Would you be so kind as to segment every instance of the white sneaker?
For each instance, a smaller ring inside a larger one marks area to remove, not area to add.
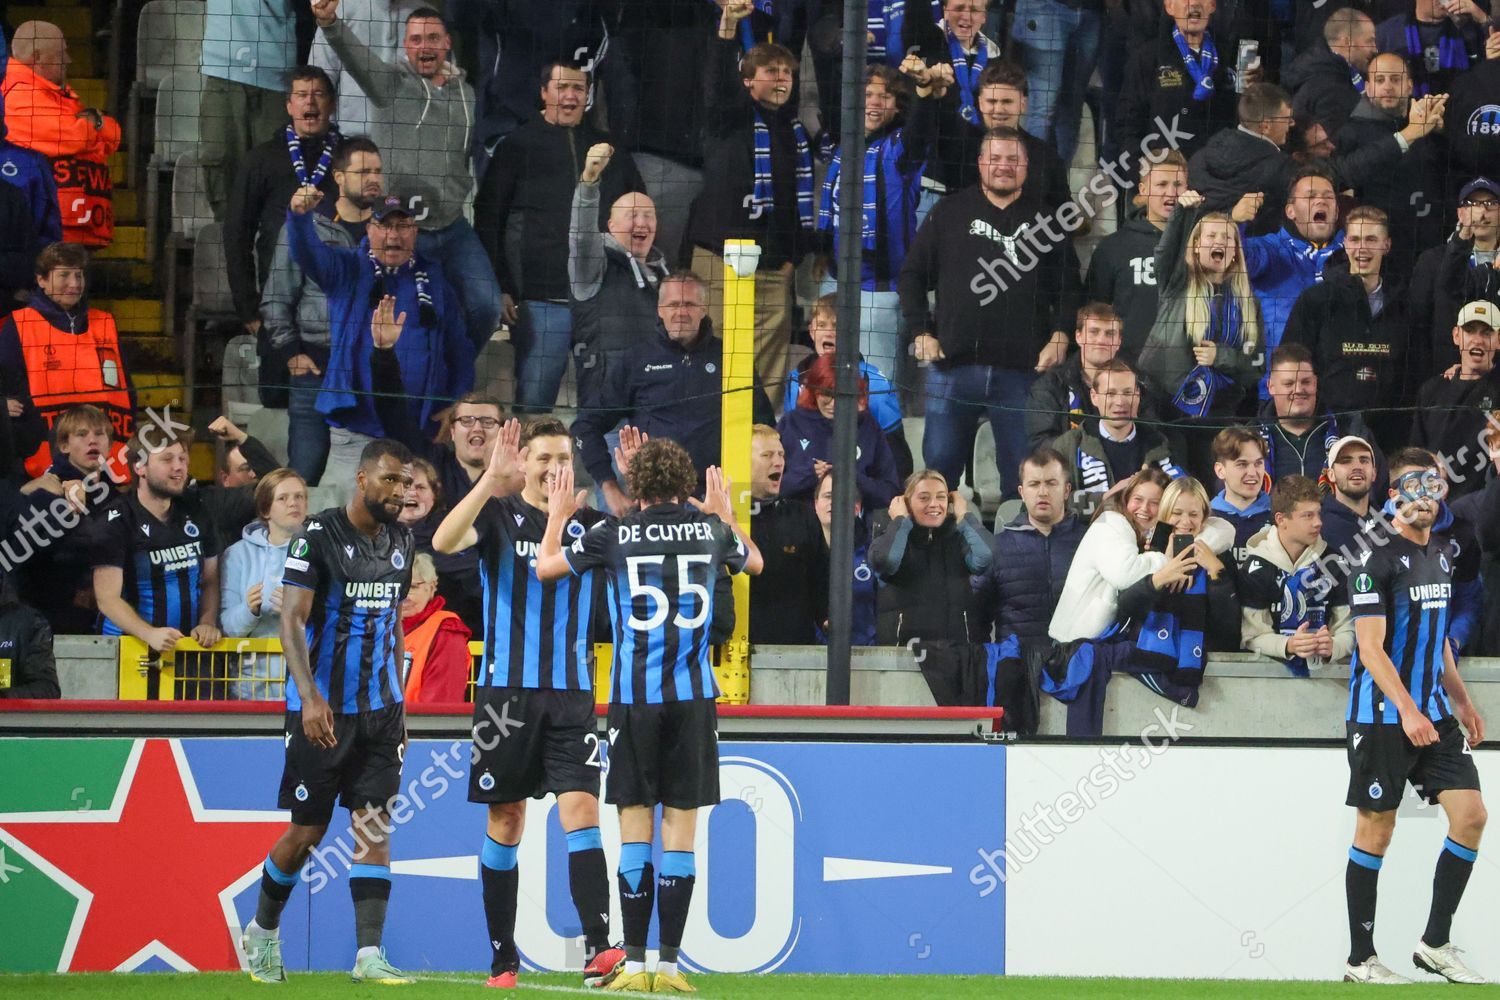
[[[1381,963],[1377,956],[1372,956],[1359,965],[1346,964],[1344,981],[1380,985],[1390,985],[1409,984],[1414,981],[1392,971]]]
[[[1451,982],[1465,984],[1484,984],[1488,982],[1485,978],[1466,966],[1459,956],[1461,950],[1450,942],[1440,947],[1432,947],[1420,940],[1413,955],[1413,962],[1420,969],[1443,977]]]

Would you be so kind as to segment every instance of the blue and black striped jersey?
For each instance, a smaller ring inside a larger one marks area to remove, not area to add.
[[[328,509],[310,517],[290,544],[283,576],[284,585],[313,590],[314,596],[306,628],[309,664],[315,683],[337,715],[378,710],[402,701],[402,665],[396,641],[400,624],[400,605],[410,584],[413,548],[410,530],[402,525],[386,525],[373,539],[355,527],[342,507]],[[300,709],[300,696],[294,684],[287,684],[287,708],[294,711]]]
[[[217,556],[217,533],[207,513],[181,497],[172,502],[164,522],[141,505],[134,490],[120,495],[92,517],[95,565],[116,566],[123,570],[122,596],[146,622],[155,627],[171,627],[186,635],[198,624],[201,577],[206,562]],[[125,633],[116,623],[102,617],[100,630],[106,635],[118,636]]]
[[[1352,617],[1384,616],[1388,622],[1384,646],[1403,683],[1422,712],[1435,722],[1449,717],[1452,711],[1441,683],[1452,601],[1452,566],[1448,537],[1434,534],[1424,548],[1399,535],[1392,535],[1386,545],[1370,550],[1359,565],[1352,567],[1348,588]],[[1397,706],[1386,698],[1363,663],[1356,647],[1352,660],[1347,722],[1400,724]]]
[[[748,554],[744,546],[722,519],[668,502],[631,513],[620,519],[599,522],[563,551],[574,574],[601,567],[607,571],[607,598],[615,642],[611,702],[618,704],[650,704],[717,697],[719,693],[712,667],[710,639],[715,584],[723,566],[733,573],[742,571]]]
[[[484,653],[477,683],[484,686],[592,691],[592,622],[599,584],[593,571],[544,583],[536,576],[536,558],[547,521],[547,513],[529,504],[517,494],[486,502],[475,522],[485,628]],[[582,537],[588,528],[606,519],[603,514],[584,507],[566,526],[564,544]]]

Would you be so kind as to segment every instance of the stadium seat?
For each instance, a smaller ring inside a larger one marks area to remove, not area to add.
[[[237,424],[243,425],[249,422],[250,416],[261,408],[259,400],[259,358],[257,353],[255,335],[239,334],[229,339],[224,356],[221,390],[224,414]]]
[[[150,0],[142,7],[137,27],[136,78],[131,86],[126,112],[126,134],[129,178],[132,186],[139,187],[143,159],[142,109],[146,100],[155,94],[174,71],[196,68],[200,65],[206,5],[200,0]]]
[[[180,157],[198,152],[199,111],[204,80],[196,67],[172,71],[158,89],[155,112],[153,149],[146,168],[146,195],[147,260],[154,261],[160,247],[161,199],[161,174],[173,172]]]
[[[188,152],[178,157],[171,179],[170,202],[170,219],[158,270],[163,276],[163,332],[172,335],[176,333],[176,318],[180,289],[181,251],[191,249],[200,230],[214,221],[207,199],[203,168],[194,153]],[[156,216],[148,217],[148,229],[157,227]],[[148,240],[148,253],[155,253],[156,240]]]
[[[224,250],[222,225],[211,222],[199,231],[192,249],[192,270],[191,301],[183,325],[182,340],[186,395],[185,406],[191,410],[193,389],[197,373],[194,367],[200,330],[208,323],[231,321],[236,319]]]

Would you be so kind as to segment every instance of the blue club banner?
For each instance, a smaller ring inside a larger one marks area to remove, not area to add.
[[[704,972],[904,973],[1004,973],[1004,885],[997,891],[971,880],[981,852],[1005,831],[1005,748],[992,745],[857,743],[726,742],[721,744],[721,805],[699,813],[696,890],[681,957],[685,967]],[[477,856],[484,832],[485,808],[466,801],[470,740],[414,740],[406,752],[401,794],[393,803],[393,887],[386,934],[387,949],[396,965],[413,970],[473,970],[488,966],[489,950],[482,909]],[[580,930],[568,890],[566,845],[553,799],[532,801],[519,857],[520,899],[517,935],[524,962],[533,969],[579,969],[583,963]],[[347,880],[354,839],[342,810],[305,869],[282,923],[287,968],[336,970],[350,967],[355,945]],[[281,739],[208,738],[179,741],[205,809],[262,815],[273,809],[282,762]],[[611,877],[612,934],[621,933],[613,880],[619,842],[615,810],[601,806],[601,825]],[[232,913],[242,925],[253,917],[259,879],[236,882]]]

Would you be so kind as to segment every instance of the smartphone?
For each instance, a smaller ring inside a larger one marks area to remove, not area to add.
[[[1255,40],[1240,40],[1238,48],[1235,76],[1235,91],[1242,94],[1246,89],[1247,85],[1244,78],[1246,73],[1259,62],[1259,43]]]
[[[1192,548],[1196,539],[1193,535],[1182,533],[1174,533],[1170,538],[1169,554],[1174,558],[1184,550]]]

